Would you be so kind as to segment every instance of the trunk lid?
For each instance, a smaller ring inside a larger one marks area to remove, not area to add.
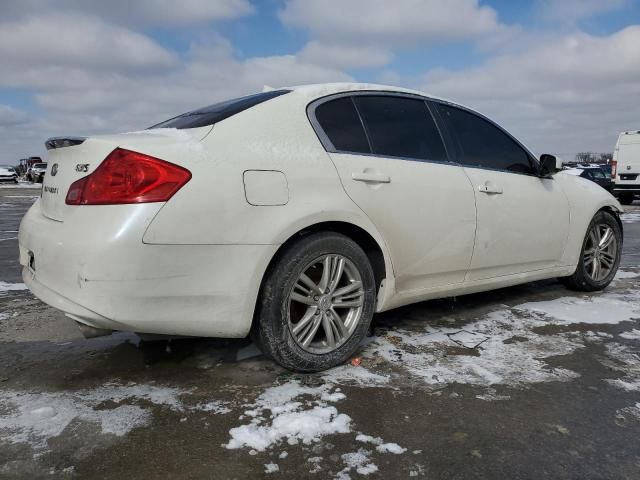
[[[70,185],[77,180],[91,174],[114,149],[121,147],[154,156],[176,164],[176,158],[184,158],[184,151],[193,150],[193,143],[197,143],[209,133],[212,127],[206,127],[187,130],[159,129],[115,135],[96,136],[83,139],[76,137],[57,137],[46,142],[49,156],[47,170],[44,177],[41,198],[42,211],[45,216],[62,223],[72,208],[91,208],[67,205],[65,201]]]

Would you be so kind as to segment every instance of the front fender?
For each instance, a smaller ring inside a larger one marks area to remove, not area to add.
[[[592,219],[597,212],[606,208],[618,213],[624,212],[621,205],[610,193],[595,183],[583,178],[560,172],[553,177],[558,182],[566,196],[569,203],[570,213],[570,225],[568,238],[561,264],[568,266],[577,265],[585,235]]]

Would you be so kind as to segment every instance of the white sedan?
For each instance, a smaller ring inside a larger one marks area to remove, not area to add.
[[[410,90],[364,84],[326,84],[267,91],[188,112],[141,132],[85,138],[69,137],[48,139],[49,161],[41,197],[22,220],[19,239],[24,281],[38,298],[68,314],[89,337],[118,330],[171,335],[241,337],[251,334],[266,354],[285,367],[300,371],[318,371],[346,361],[365,336],[374,313],[429,299],[478,292],[558,276],[571,288],[587,291],[601,290],[611,282],[619,265],[623,239],[619,203],[598,185],[571,175],[555,175],[555,158],[545,154],[538,160],[522,143],[484,116],[459,105]]]

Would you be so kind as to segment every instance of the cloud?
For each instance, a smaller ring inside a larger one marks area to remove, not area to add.
[[[440,43],[450,41],[472,39],[495,32],[501,28],[495,10],[487,6],[480,6],[477,0],[449,0],[445,2],[438,0],[397,0],[393,2],[386,0],[288,0],[278,15],[286,25],[307,30],[315,37],[325,41],[330,40],[334,43],[353,41],[362,44],[371,43],[388,47],[403,46],[428,43]]]
[[[385,65],[391,60],[392,54],[389,50],[382,48],[353,45],[324,44],[316,41],[311,41],[298,54],[301,60],[318,65],[325,65],[340,68],[350,68],[373,67]]]
[[[171,67],[176,61],[176,56],[145,36],[122,27],[107,23],[97,18],[75,13],[66,13],[32,17],[23,21],[1,24],[0,29],[0,62],[3,66],[3,74],[0,78],[0,86],[22,86],[20,79],[26,77],[31,82],[37,81],[25,74],[31,70],[51,66],[58,68],[78,67],[85,69],[111,70],[115,67],[127,69],[142,70]]]
[[[564,23],[571,23],[591,17],[595,15],[621,9],[629,4],[629,0],[537,0],[536,9],[540,17],[545,20],[556,21]]]
[[[568,156],[583,150],[612,151],[619,131],[637,128],[637,110],[628,107],[640,103],[640,48],[640,26],[632,26],[609,36],[602,37],[579,33],[558,37],[541,38],[537,45],[520,52],[496,56],[478,67],[458,71],[432,70],[426,74],[420,85],[422,89],[469,105],[493,117],[538,151],[562,153]]]
[[[10,106],[0,104],[0,128],[13,126],[26,123],[28,120],[28,115],[24,112],[20,110],[14,108]]]
[[[0,7],[0,19],[10,20],[23,19],[28,16],[49,14],[63,11],[96,16],[116,23],[127,24],[169,26],[181,26],[233,19],[253,13],[254,9],[249,0],[134,0],[54,0],[22,0],[14,2],[1,2]]]

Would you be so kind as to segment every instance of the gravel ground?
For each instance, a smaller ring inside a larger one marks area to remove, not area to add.
[[[247,340],[232,341],[204,339],[146,342],[127,332],[85,341],[72,322],[21,288],[16,236],[20,218],[39,194],[37,189],[0,187],[0,478],[334,478],[541,479],[640,479],[640,222],[640,207],[627,207],[623,264],[616,280],[605,292],[580,296],[551,280],[481,294],[421,303],[376,316],[373,334],[358,354],[360,366],[346,365],[318,375],[293,375],[264,358]]]

